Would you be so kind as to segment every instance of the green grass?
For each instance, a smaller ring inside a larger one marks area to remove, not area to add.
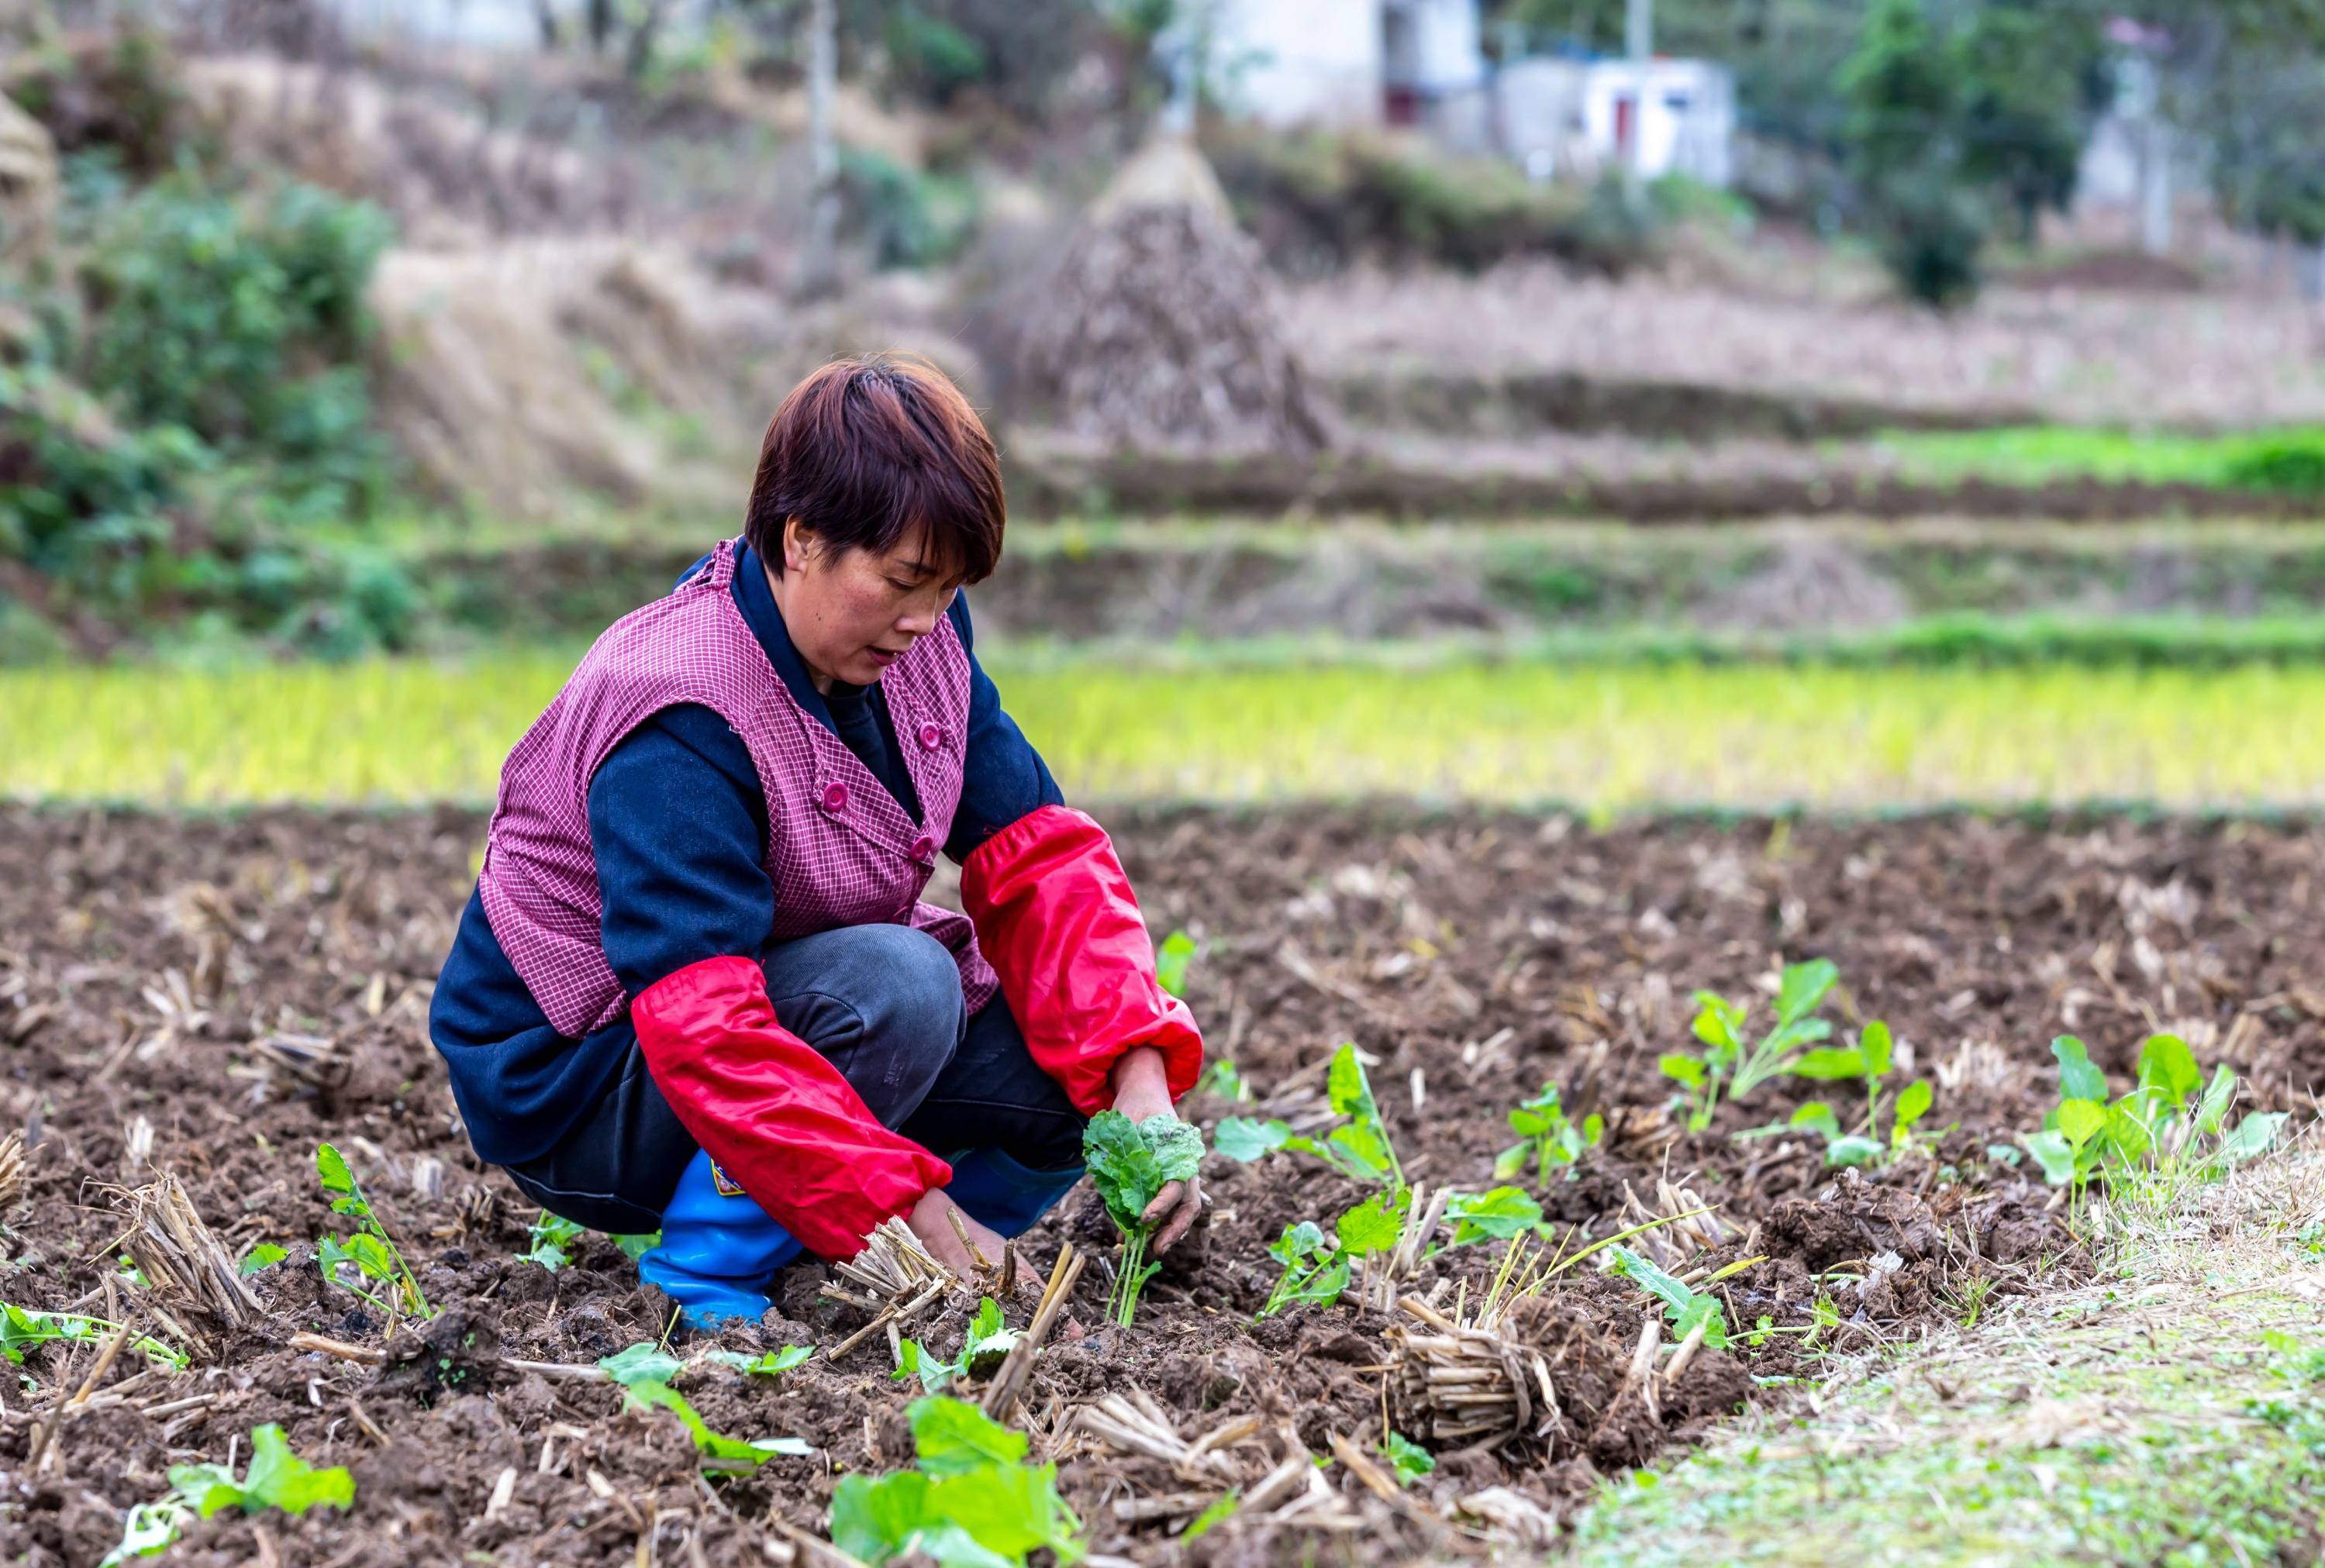
[[[2030,485],[2085,478],[2116,484],[2178,484],[2314,494],[2325,487],[2325,429],[2295,427],[2274,430],[2208,437],[2054,427],[2028,427],[1970,432],[1892,433],[1879,438],[1879,447],[1896,457],[1906,476],[1941,483],[1973,478]]]
[[[1842,1373],[1798,1421],[1756,1417],[1669,1468],[1613,1485],[1579,1521],[1570,1560],[1596,1568],[1690,1568],[1708,1563],[1916,1565],[2117,1563],[2219,1564],[2310,1561],[2325,1472],[2325,1267],[2302,1232],[2320,1200],[2316,1157],[2294,1154],[2256,1166],[2235,1190],[2191,1204],[2175,1235],[2108,1242],[2102,1278],[2089,1287],[1988,1305],[1981,1323]]]
[[[1890,669],[1680,665],[1580,669],[1470,663],[1416,668],[1142,669],[1088,664],[994,668],[1006,702],[1072,798],[1246,800],[1382,796],[1571,802],[1607,812],[1666,804],[1842,807],[2137,798],[2172,807],[2311,805],[2325,776],[2325,669]],[[373,802],[488,799],[504,754],[569,672],[565,656],[536,652],[471,664],[389,661],[198,669],[134,667],[0,671],[0,794],[218,806],[280,800]]]

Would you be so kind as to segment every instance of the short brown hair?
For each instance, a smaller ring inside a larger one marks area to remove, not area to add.
[[[989,576],[1001,553],[1005,523],[1005,502],[996,448],[977,415],[958,388],[935,366],[919,357],[883,354],[842,358],[815,370],[788,394],[766,429],[744,527],[747,542],[777,575],[783,570],[782,536],[787,520],[795,516],[828,547],[887,552],[918,526],[962,581],[975,584]]]

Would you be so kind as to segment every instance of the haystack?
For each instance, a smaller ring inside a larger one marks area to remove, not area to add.
[[[1122,170],[1069,241],[1052,281],[1026,323],[1020,351],[1025,388],[1061,429],[1122,448],[1310,452],[1329,444],[1320,402],[1282,326],[1273,283],[1255,243],[1237,227],[1224,193],[1200,153],[1182,139],[1166,136],[1153,143]]]

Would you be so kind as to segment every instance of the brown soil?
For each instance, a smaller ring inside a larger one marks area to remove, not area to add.
[[[1331,1218],[1359,1190],[1308,1159],[1209,1163],[1209,1224],[1153,1284],[1134,1331],[1105,1327],[1095,1266],[1033,1376],[1025,1408],[1095,1548],[1145,1561],[1255,1563],[1385,1549],[1399,1558],[1477,1550],[1450,1523],[1459,1501],[1497,1486],[1563,1515],[1607,1473],[1643,1462],[1813,1365],[1814,1355],[1908,1336],[1974,1289],[2024,1290],[2075,1269],[2076,1247],[2042,1189],[1989,1150],[2034,1126],[2054,1088],[2045,1041],[2072,1028],[2116,1075],[2159,1024],[2246,1075],[2257,1103],[2296,1105],[2325,1072],[2325,999],[2313,987],[2325,835],[2311,826],[1928,818],[1883,824],[1650,823],[1590,832],[1562,817],[1380,810],[1247,815],[1182,810],[1117,816],[1121,844],[1158,929],[1184,925],[1205,942],[1191,989],[1216,1054],[1239,1062],[1272,1110],[1300,1116],[1337,1041],[1358,1042],[1409,1174],[1425,1183],[1486,1187],[1508,1107],[1549,1078],[1609,1117],[1607,1147],[1538,1192],[1561,1234],[1606,1236],[1667,1182],[1718,1206],[1700,1253],[1672,1226],[1640,1241],[1676,1268],[1760,1259],[1718,1282],[1733,1323],[1802,1330],[1826,1302],[1839,1328],[1700,1354],[1679,1379],[1640,1385],[1626,1373],[1652,1303],[1586,1263],[1512,1312],[1502,1330],[1513,1358],[1540,1358],[1556,1397],[1524,1436],[1462,1447],[1400,1396],[1389,1419],[1440,1447],[1439,1468],[1392,1508],[1336,1464],[1323,1480],[1364,1533],[1311,1536],[1314,1526],[1250,1509],[1188,1544],[1126,1504],[1257,1481],[1296,1441],[1376,1445],[1400,1355],[1389,1316],[1344,1305],[1250,1324],[1275,1274],[1264,1249],[1291,1220]],[[195,1346],[191,1370],[108,1392],[138,1366],[125,1356],[61,1425],[42,1418],[96,1367],[88,1346],[33,1349],[0,1417],[0,1556],[36,1563],[94,1563],[174,1463],[221,1460],[260,1423],[282,1422],[301,1456],[354,1469],[353,1512],[218,1517],[190,1527],[174,1563],[758,1562],[767,1522],[817,1531],[836,1475],[905,1459],[904,1388],[880,1338],[769,1382],[705,1366],[681,1382],[718,1431],[804,1438],[817,1453],[706,1483],[673,1417],[617,1412],[615,1390],[510,1364],[583,1364],[661,1333],[663,1309],[609,1241],[593,1237],[560,1273],[518,1259],[533,1212],[469,1156],[422,1027],[426,995],[470,874],[482,822],[461,811],[186,817],[0,809],[0,1046],[5,1121],[32,1144],[29,1189],[8,1220],[0,1300],[102,1313],[121,1223],[109,1189],[175,1170],[229,1250],[272,1241],[292,1256],[253,1278],[264,1319],[236,1331],[180,1302],[163,1304]],[[1684,1043],[1692,989],[1749,992],[1779,957],[1831,956],[1845,976],[1835,1015],[1889,1019],[1915,1074],[1937,1084],[1931,1153],[1860,1181],[1789,1138],[1732,1142],[1724,1134],[1783,1117],[1802,1094],[1779,1084],[1693,1138],[1671,1126],[1654,1056]],[[290,1348],[299,1330],[381,1350],[385,1325],[310,1261],[315,1238],[346,1229],[316,1189],[310,1151],[324,1138],[347,1154],[443,1316],[386,1344],[384,1367]],[[1190,1437],[1252,1416],[1261,1434],[1200,1483],[1067,1432],[1075,1405],[1141,1389]],[[792,1270],[761,1340],[832,1346],[861,1316],[819,1296],[812,1266]],[[1483,1297],[1502,1250],[1473,1245],[1428,1259],[1402,1288],[1451,1313]],[[1107,1224],[1085,1189],[1029,1241],[1103,1246]],[[296,1073],[256,1042],[291,1035],[335,1041],[342,1065]],[[923,1336],[950,1351],[960,1330],[951,1313]]]

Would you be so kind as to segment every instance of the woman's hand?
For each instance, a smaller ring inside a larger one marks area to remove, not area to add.
[[[1151,1047],[1139,1047],[1125,1052],[1116,1064],[1112,1075],[1116,1092],[1113,1108],[1137,1123],[1157,1115],[1176,1117],[1168,1088],[1163,1053]],[[1166,1252],[1181,1239],[1196,1220],[1205,1201],[1195,1178],[1167,1184],[1141,1215],[1146,1223],[1159,1227],[1148,1246],[1153,1254]]]
[[[1001,1269],[1006,1241],[956,1206],[943,1189],[932,1189],[924,1194],[906,1216],[906,1224],[930,1254],[965,1279],[975,1279],[981,1267],[961,1239],[963,1231],[983,1257],[986,1272]],[[951,1216],[958,1216],[961,1231],[956,1231]]]

